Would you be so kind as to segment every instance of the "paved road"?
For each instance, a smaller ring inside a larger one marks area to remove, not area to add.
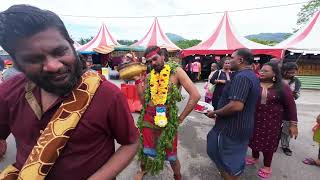
[[[307,166],[301,163],[304,157],[316,157],[318,148],[317,144],[312,141],[311,129],[314,124],[316,115],[320,112],[320,91],[304,90],[301,95],[301,99],[297,101],[298,106],[299,124],[299,138],[291,142],[294,153],[292,157],[285,156],[280,150],[275,154],[272,166],[273,168],[273,176],[271,180],[320,180],[320,168]],[[179,139],[178,156],[182,164],[182,173],[185,180],[204,180],[221,179],[216,168],[206,154],[206,136],[208,132],[214,124],[214,122],[203,115],[195,112],[192,112],[181,126],[179,130]],[[13,138],[9,136],[9,148],[5,158],[0,161],[0,170],[4,166],[15,160],[15,146]],[[118,177],[119,180],[131,180],[136,171],[139,169],[138,163],[135,159]],[[164,170],[164,171],[156,177],[147,176],[143,179],[150,180],[168,180],[173,179],[172,172],[168,163]],[[248,167],[245,172],[242,179],[249,180],[259,179],[256,174],[258,168],[263,164],[261,159],[259,166]],[[186,92],[182,90],[182,93],[185,98],[183,102],[179,103],[180,110],[182,109],[188,98]],[[204,94],[203,83],[198,83],[196,84],[202,95]],[[137,120],[138,114],[132,114]],[[119,81],[115,81],[115,84],[120,85]]]

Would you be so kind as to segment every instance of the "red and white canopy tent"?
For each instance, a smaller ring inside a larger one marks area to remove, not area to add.
[[[190,48],[186,49],[182,51],[182,56],[184,57],[197,54],[200,55],[206,55],[210,54],[221,55],[231,54],[235,50],[241,48],[250,48],[253,54],[262,54],[269,55],[280,58],[282,53],[282,49],[276,49],[272,47],[253,42],[239,35],[236,31],[231,22],[229,17],[228,12],[225,12],[223,17],[215,31],[207,40],[203,41],[199,44]]]
[[[155,45],[160,47],[165,48],[169,51],[180,51],[181,49],[172,42],[169,39],[163,32],[160,26],[157,18],[155,18],[153,23],[151,27],[145,36],[140,40],[132,45],[130,46],[138,46],[146,48],[150,46],[155,46]]]
[[[319,46],[320,38],[320,11],[318,11],[310,21],[304,28],[302,28],[290,37],[282,42],[275,46],[277,48],[281,48],[287,50],[288,50],[294,53],[311,54],[316,54],[316,55],[320,54],[320,44]]]
[[[111,34],[108,29],[106,25],[103,23],[101,26],[99,31],[97,35],[90,41],[79,48],[78,51],[83,54],[91,54],[97,52],[103,54],[107,54],[113,51],[113,47],[120,45],[117,41]]]

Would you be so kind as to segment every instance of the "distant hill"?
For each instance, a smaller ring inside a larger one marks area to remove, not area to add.
[[[186,40],[186,39],[179,35],[171,33],[165,33],[172,42],[178,42],[176,41]]]
[[[280,42],[286,39],[293,34],[289,33],[260,33],[258,34],[250,35],[246,36],[246,38],[251,39],[258,39],[268,41],[275,41]]]
[[[245,36],[245,37],[249,39],[257,39],[267,41],[271,41],[280,42],[286,39],[293,34],[289,33],[258,33],[260,34],[256,34]],[[171,41],[175,43],[176,42],[180,41],[187,40],[181,36],[173,33],[166,33],[166,34]]]

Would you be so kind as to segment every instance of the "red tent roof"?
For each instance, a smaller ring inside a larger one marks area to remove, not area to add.
[[[293,52],[311,54],[319,54],[320,52],[320,48],[319,44],[320,40],[320,11],[317,11],[309,23],[287,39],[275,46],[278,48],[281,48],[289,50]]]
[[[163,32],[160,26],[157,18],[155,18],[153,23],[146,35],[140,40],[131,46],[141,46],[146,48],[146,47],[150,46],[154,46],[154,45],[162,47],[167,48],[168,51],[175,51],[182,50],[178,47],[172,42],[169,39]]]
[[[182,56],[187,56],[197,54],[202,55],[213,54],[220,55],[231,54],[235,50],[239,48],[247,48],[251,49],[254,54],[264,54],[271,55],[277,57],[281,57],[282,51],[281,49],[275,49],[272,47],[253,42],[239,35],[233,27],[231,21],[229,17],[228,12],[225,12],[223,17],[218,26],[212,35],[206,40],[197,45],[182,51]]]
[[[79,48],[78,51],[83,52],[93,52],[94,50],[94,49],[107,47],[120,45],[117,41],[110,33],[106,25],[103,23],[101,26],[99,31],[95,37],[90,41]]]

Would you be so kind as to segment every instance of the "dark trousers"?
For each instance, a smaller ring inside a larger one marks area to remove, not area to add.
[[[281,147],[284,148],[289,148],[290,144],[290,139],[291,139],[289,131],[290,123],[290,121],[283,121],[283,125],[281,135]]]
[[[191,74],[192,78],[190,79],[194,82],[196,82],[198,79],[198,74],[200,73],[196,72],[192,72]]]

